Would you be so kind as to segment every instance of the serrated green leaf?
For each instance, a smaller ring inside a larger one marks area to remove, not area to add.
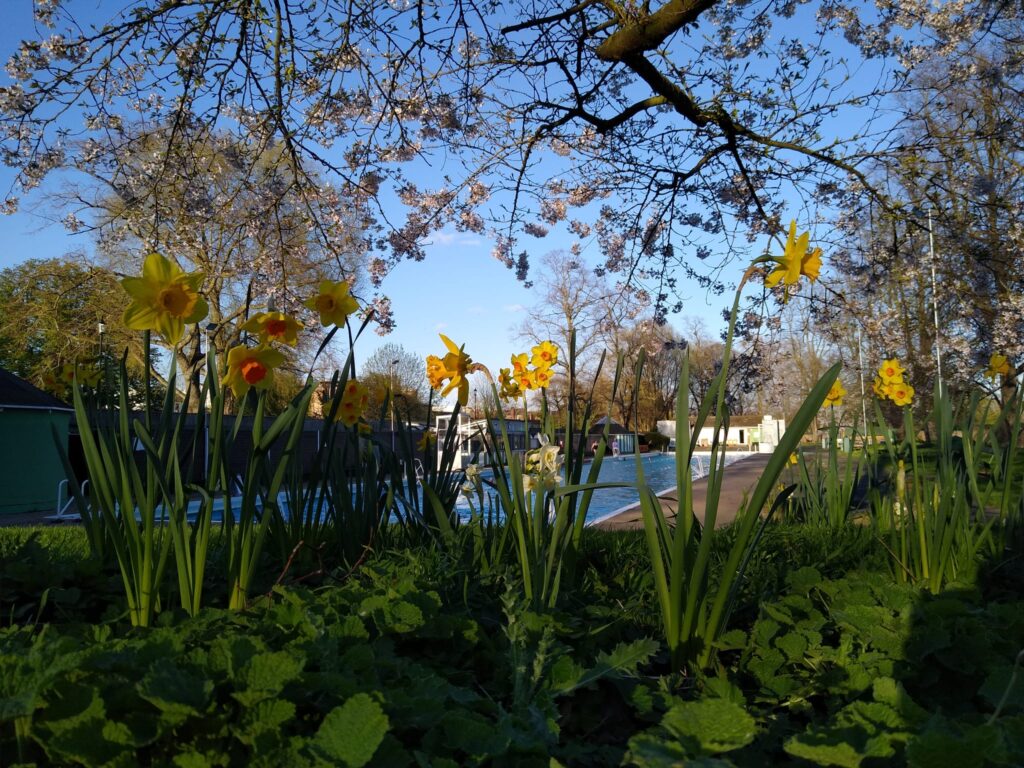
[[[861,735],[855,729],[851,728],[845,730],[833,729],[826,733],[806,734],[795,736],[785,742],[784,749],[788,754],[805,759],[815,764],[825,766],[839,766],[839,768],[859,768],[864,757],[849,741]]]
[[[175,723],[183,722],[187,717],[202,715],[208,706],[213,690],[213,683],[178,667],[172,662],[154,663],[136,687],[139,696],[155,706]]]
[[[660,725],[678,738],[696,746],[700,753],[715,754],[741,748],[753,740],[756,730],[755,722],[745,709],[734,702],[723,699],[703,699],[698,701],[681,703],[674,706],[666,713]]]
[[[340,762],[351,768],[359,768],[370,761],[389,728],[389,721],[380,705],[366,693],[360,693],[350,698],[341,706],[328,713],[311,743],[311,747],[317,755],[330,761]]]
[[[808,647],[807,639],[797,632],[790,632],[775,640],[776,646],[783,651],[789,660],[798,660],[802,659]]]
[[[277,696],[287,684],[300,677],[305,663],[305,659],[284,651],[259,654],[252,657],[242,671],[241,678],[245,686],[244,690],[232,694],[241,703],[247,706],[253,706],[256,702]]]
[[[788,574],[787,579],[787,584],[792,591],[805,594],[813,588],[821,583],[822,577],[819,571],[812,567],[802,567]]]

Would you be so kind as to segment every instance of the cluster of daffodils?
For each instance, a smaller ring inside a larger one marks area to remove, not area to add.
[[[554,490],[560,483],[562,479],[561,475],[564,456],[560,456],[560,448],[556,445],[550,445],[547,435],[540,435],[540,447],[527,452],[525,457],[523,481],[525,494],[531,491],[546,492]]]
[[[990,356],[990,360],[987,368],[984,372],[984,376],[994,382],[1000,376],[1010,376],[1011,370],[1009,360],[1004,354],[994,353]]]
[[[884,360],[878,371],[873,383],[873,390],[876,396],[882,399],[888,399],[898,406],[906,406],[912,402],[914,394],[914,388],[904,381],[903,375],[905,370],[895,358]]]
[[[461,487],[461,491],[468,499],[480,493],[482,488],[481,473],[481,467],[477,464],[469,464],[465,469],[465,480]]]
[[[59,370],[52,372],[47,372],[42,375],[42,383],[45,388],[61,397],[66,397],[77,377],[78,383],[83,386],[96,389],[102,376],[102,370],[97,361],[66,363]]]
[[[369,392],[367,387],[353,378],[347,381],[342,391],[338,411],[338,419],[348,427],[356,426],[369,404]],[[369,425],[360,424],[360,430],[365,433],[369,431]]]
[[[158,332],[171,347],[180,342],[186,325],[200,322],[208,315],[209,306],[199,293],[205,276],[201,272],[187,273],[161,254],[151,254],[145,259],[141,277],[127,277],[120,282],[132,300],[122,319],[129,329]],[[257,339],[257,346],[238,345],[228,351],[227,370],[221,384],[230,387],[236,398],[243,398],[251,388],[266,389],[272,385],[275,371],[287,358],[278,345],[295,347],[304,324],[285,313],[270,311],[259,313],[248,319],[239,329]],[[359,308],[347,282],[326,280],[320,282],[318,293],[303,304],[318,314],[321,324],[326,327],[343,325]],[[341,420],[350,427],[357,422],[366,406],[368,395],[365,387],[351,378],[345,387],[340,406]]]
[[[512,355],[510,368],[501,368],[499,374],[500,396],[504,399],[513,399],[524,395],[527,391],[546,388],[550,383],[553,373],[553,367],[558,359],[558,349],[552,341],[547,340],[533,347],[529,357],[524,353]]]

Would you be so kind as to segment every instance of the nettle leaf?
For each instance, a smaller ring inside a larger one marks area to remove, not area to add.
[[[551,679],[551,689],[557,694],[564,694],[589,685],[606,676],[635,674],[638,668],[647,662],[660,648],[659,643],[649,638],[644,638],[628,643],[620,643],[609,653],[600,653],[597,662],[591,669],[583,670],[577,665],[562,665],[562,673],[579,670],[579,674],[572,674],[559,680]]]
[[[709,678],[705,683],[704,688],[705,692],[710,696],[727,700],[735,703],[739,705],[745,705],[745,700],[742,691],[738,686],[729,680],[723,677]]]
[[[789,660],[801,660],[808,648],[808,643],[807,639],[797,632],[791,632],[776,639],[775,643],[777,647],[783,651]]]
[[[805,566],[789,573],[786,580],[790,590],[800,593],[805,594],[822,582],[822,576],[818,570],[809,566]]]
[[[699,753],[712,754],[729,751],[743,747],[753,741],[757,724],[742,706],[724,699],[703,699],[698,701],[681,703],[674,706],[663,717],[661,726]]]
[[[151,665],[143,679],[137,684],[136,689],[141,697],[156,707],[172,722],[179,723],[191,716],[200,716],[206,711],[211,698],[214,686],[212,682],[179,667],[169,660]]]
[[[860,768],[864,755],[849,742],[864,735],[857,728],[833,729],[828,731],[794,736],[785,743],[784,748],[788,754],[802,758],[818,765],[829,766],[838,766],[842,768]]]
[[[746,633],[742,630],[736,628],[725,633],[716,641],[715,646],[721,650],[741,650],[746,648],[748,639]]]
[[[881,677],[874,680],[873,685],[873,696],[876,701],[887,705],[900,714],[907,725],[914,726],[926,720],[928,716],[927,711],[917,704],[904,689],[903,685],[890,677]]]
[[[358,768],[369,762],[389,729],[389,721],[380,705],[366,693],[360,693],[350,698],[341,706],[328,713],[309,746],[316,756],[336,764],[341,763],[352,768]]]
[[[242,705],[251,706],[261,700],[272,698],[279,694],[287,684],[300,676],[305,664],[305,659],[284,651],[269,653],[263,653],[252,657],[241,672],[241,679],[246,689],[232,694]]]
[[[76,686],[74,692],[55,705],[53,713],[61,718],[39,722],[32,735],[55,763],[69,762],[100,766],[109,764],[134,753],[131,734],[125,725],[108,720],[102,699],[96,690],[83,686]]]
[[[280,699],[259,702],[245,710],[241,722],[241,726],[235,733],[236,739],[262,753],[282,743],[284,737],[281,733],[283,726],[295,718],[296,708],[292,702]]]

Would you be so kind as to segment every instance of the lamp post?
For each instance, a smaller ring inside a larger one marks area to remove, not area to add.
[[[390,376],[389,395],[390,409],[391,431],[391,443],[393,454],[395,450],[395,414],[394,391],[394,387],[395,369],[400,360],[395,359],[390,362]]]
[[[100,403],[100,407],[102,407],[102,392],[106,389],[105,385],[106,381],[106,368],[104,356],[104,340],[106,329],[105,323],[101,320],[97,323],[98,339],[98,363],[101,367],[100,387],[101,389],[98,399]]]

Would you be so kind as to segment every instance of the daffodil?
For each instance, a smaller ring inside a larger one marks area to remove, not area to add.
[[[886,390],[886,386],[882,380],[881,377],[876,375],[873,380],[872,387],[874,394],[878,397],[883,399],[888,397]]]
[[[290,316],[280,312],[263,312],[253,316],[241,326],[241,330],[251,334],[257,335],[260,344],[275,342],[296,346],[299,331],[305,328],[303,324]]]
[[[527,452],[524,465],[524,493],[531,490],[546,491],[554,490],[562,481],[561,473],[564,457],[559,455],[561,449],[556,445],[552,445],[546,435],[540,435],[540,447]]]
[[[437,433],[433,430],[427,429],[429,430],[424,431],[420,439],[417,443],[417,449],[422,452],[426,452],[436,445],[437,439]]]
[[[178,344],[183,334],[185,325],[198,322],[206,317],[209,310],[207,302],[198,294],[204,277],[202,272],[185,273],[175,264],[163,256],[153,253],[144,260],[142,277],[126,277],[121,280],[122,286],[133,300],[123,314],[123,322],[129,329],[157,331],[170,345]]]
[[[889,392],[889,396],[897,406],[902,406],[909,405],[912,401],[914,394],[914,390],[912,386],[903,382],[890,384]]]
[[[227,371],[222,380],[222,385],[230,387],[236,398],[241,398],[253,387],[259,389],[267,389],[273,382],[274,369],[280,366],[285,361],[285,355],[279,351],[264,345],[255,347],[237,346],[229,350],[227,360]]]
[[[522,392],[519,383],[512,377],[511,369],[507,368],[503,368],[499,370],[500,397],[504,399],[513,399],[521,396]]]
[[[332,325],[339,326],[344,325],[348,317],[358,310],[358,304],[355,298],[351,296],[349,283],[345,281],[334,282],[328,279],[320,281],[319,292],[305,302],[304,306],[318,313],[322,326],[327,327]]]
[[[58,374],[49,371],[41,374],[41,382],[44,388],[62,398],[66,396],[67,392],[67,386]]]
[[[552,378],[552,371],[548,368],[536,368],[533,372],[533,380],[536,387],[541,389],[545,388],[549,385]]]
[[[352,377],[347,382],[342,392],[338,412],[340,421],[347,426],[351,427],[355,425],[363,414],[369,402],[369,395],[368,388]]]
[[[516,377],[520,376],[527,371],[529,364],[529,356],[525,353],[514,355],[512,355],[511,360],[512,371]]]
[[[905,370],[894,357],[894,359],[885,359],[879,369],[878,374],[883,384],[897,384],[903,382],[903,374]]]
[[[518,381],[522,390],[527,391],[537,389],[536,374],[536,370],[525,370],[520,374],[518,376]]]
[[[1009,376],[1011,371],[1008,358],[1004,355],[997,353],[993,353],[990,357],[988,368],[983,374],[994,382],[1000,375],[1005,376]]]
[[[433,354],[426,357],[426,372],[428,380],[432,389],[438,390],[443,386],[445,379],[445,369],[442,360]]]
[[[792,452],[788,458],[789,464],[794,465],[798,464],[799,460],[798,456],[796,452]]]
[[[825,406],[842,406],[843,398],[847,393],[842,384],[839,380],[834,382],[825,398],[824,403]]]
[[[765,280],[766,287],[773,288],[781,282],[788,288],[794,286],[798,283],[801,276],[807,276],[813,283],[819,275],[822,263],[822,252],[820,248],[815,248],[808,254],[809,232],[796,237],[796,221],[792,219],[788,237],[783,256],[771,258],[778,264]]]
[[[556,363],[558,355],[558,349],[552,341],[548,340],[542,342],[538,345],[533,347],[531,351],[532,355],[531,362],[538,369],[542,368],[546,369],[550,368]]]
[[[469,394],[469,382],[467,378],[472,361],[468,355],[443,334],[438,334],[449,352],[442,358],[432,355],[427,357],[427,374],[433,389],[438,389],[447,380],[447,384],[440,392],[442,397],[447,396],[453,389],[457,389],[458,402],[463,406],[467,405]]]

